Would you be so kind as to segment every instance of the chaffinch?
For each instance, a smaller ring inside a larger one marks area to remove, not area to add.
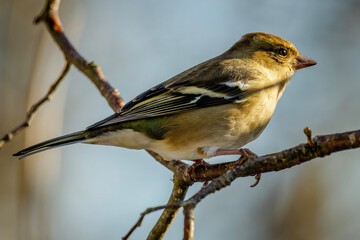
[[[147,149],[155,152],[168,159],[187,160],[194,160],[238,152],[238,149],[258,137],[267,125],[286,86],[296,70],[314,65],[316,62],[300,54],[292,43],[273,35],[259,32],[246,34],[228,50],[222,54],[189,69],[158,85],[141,94],[125,105],[120,112],[92,125],[85,130],[48,140],[15,153],[14,156],[25,157],[44,150],[79,142],[93,144],[110,145],[134,149]]]

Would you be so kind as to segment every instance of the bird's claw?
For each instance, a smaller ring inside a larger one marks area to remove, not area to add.
[[[242,151],[241,152],[241,156],[238,160],[238,164],[241,165],[249,161],[251,161],[254,157],[258,157],[258,155],[254,153],[250,150],[246,148],[242,148],[238,150]],[[250,186],[250,187],[254,188],[253,187],[257,186],[261,178],[261,173],[259,173],[255,175],[255,183]]]

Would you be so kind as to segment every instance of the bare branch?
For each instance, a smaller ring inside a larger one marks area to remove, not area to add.
[[[188,205],[186,206],[185,206],[183,211],[184,213],[184,235],[183,239],[186,240],[193,240],[194,238],[194,227],[195,225],[194,220],[195,222],[194,215],[194,205]]]
[[[147,240],[153,240],[162,239],[163,237],[166,233],[172,222],[176,216],[177,212],[178,212],[179,206],[171,208],[166,208],[149,234],[147,238]],[[174,203],[175,202],[179,202],[183,201],[186,195],[188,189],[190,185],[184,184],[185,183],[174,178],[174,184],[172,193],[169,199],[168,204]]]
[[[130,236],[136,229],[138,227],[140,227],[145,216],[150,213],[153,212],[163,209],[167,206],[165,204],[164,206],[160,206],[152,208],[149,208],[145,210],[145,211],[141,213],[139,218],[137,222],[135,224],[129,231],[122,239],[125,240],[127,240]]]
[[[195,204],[199,202],[208,195],[229,185],[237,178],[240,177],[253,176],[262,173],[278,171],[298,165],[319,157],[323,157],[336,152],[360,147],[360,130],[327,135],[317,136],[311,139],[311,143],[315,144],[311,147],[309,143],[305,144],[301,144],[292,148],[276,153],[259,157],[255,157],[252,161],[247,162],[230,170],[226,173],[215,179],[208,185],[204,187],[196,194],[188,200],[183,203],[187,204],[188,203]]]
[[[184,173],[185,171],[189,166],[190,165],[186,164],[179,160],[166,160],[158,154],[152,151],[148,150],[146,150],[154,159],[167,168],[174,173],[178,173],[179,172]],[[186,179],[182,179],[185,180],[186,182]]]
[[[237,161],[234,161],[230,162],[215,164],[211,164],[199,165],[189,170],[189,174],[191,179],[196,182],[201,182],[210,181],[224,174],[230,170],[235,168],[240,163]]]
[[[15,135],[22,130],[28,127],[36,113],[39,109],[45,102],[49,101],[53,93],[54,93],[58,86],[61,82],[68,72],[72,64],[67,62],[64,67],[60,75],[57,79],[50,87],[48,91],[45,96],[40,99],[39,101],[32,105],[26,115],[26,117],[25,121],[11,131],[6,134],[0,141],[0,150],[4,145],[4,144],[12,140],[14,135]]]
[[[42,12],[39,16],[35,18],[34,22],[38,23],[42,21],[46,24],[49,32],[58,46],[59,46],[68,62],[72,63],[92,81],[100,92],[108,102],[111,107],[115,112],[119,112],[122,107],[123,107],[124,103],[120,95],[118,90],[113,88],[107,81],[100,67],[93,62],[89,62],[84,59],[77,51],[70,42],[65,35],[58,13],[59,6],[60,4],[60,0],[48,0]]]
[[[239,165],[235,162],[211,165],[209,164],[199,166],[191,170],[191,168],[187,169],[192,173],[189,173],[192,179],[209,179],[209,176],[215,176],[215,174],[211,173],[207,177],[207,173],[213,170],[217,173],[225,169],[233,167],[215,179],[186,201],[170,203],[166,205],[156,207],[147,209],[141,216],[141,221],[145,215],[159,209],[166,208],[172,209],[181,207],[188,208],[184,214],[192,214],[188,212],[193,210],[197,203],[198,203],[208,195],[228,186],[237,178],[257,175],[263,173],[282,170],[288,168],[304,163],[313,159],[326,156],[336,152],[360,147],[360,130],[327,135],[318,136],[307,139],[313,143],[313,147],[308,143],[299,145],[289,149],[273,154],[251,158],[251,161],[247,161]],[[184,240],[185,236],[189,236],[186,229],[185,230]],[[187,229],[191,230],[190,225]]]
[[[186,195],[188,189],[190,185],[184,184],[184,182],[174,179],[174,184],[172,192],[167,205],[160,206],[146,209],[140,216],[138,220],[135,224],[130,230],[123,238],[123,240],[127,240],[137,227],[140,227],[145,216],[146,215],[155,211],[160,210],[166,208],[153,228],[149,235],[147,239],[160,239],[163,237],[170,226],[177,213],[177,212],[180,207],[179,205],[174,203],[182,202]]]

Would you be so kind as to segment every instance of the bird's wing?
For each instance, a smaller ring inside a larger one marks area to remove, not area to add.
[[[150,89],[141,94],[125,105],[120,112],[114,114],[109,117],[90,126],[88,129],[110,125],[126,121],[142,119],[161,116],[176,114],[192,110],[215,106],[225,104],[239,102],[245,98],[247,94],[241,87],[243,79],[235,78],[230,74],[226,74],[218,72],[213,74],[206,74],[209,79],[200,79],[194,80],[194,78],[204,76],[201,72],[188,70],[182,73],[169,80]]]

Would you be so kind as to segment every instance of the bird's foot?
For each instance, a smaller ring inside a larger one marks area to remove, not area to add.
[[[223,150],[218,150],[215,152],[213,156],[235,155],[241,155],[239,159],[237,161],[239,166],[245,164],[245,163],[254,160],[252,159],[258,157],[258,155],[246,148],[239,148],[241,149]],[[191,161],[196,162],[187,169],[188,173],[189,173],[199,166],[209,164],[202,159],[197,159]],[[250,186],[251,187],[255,187],[259,182],[261,178],[261,174],[259,173],[255,175],[255,183]]]
[[[254,153],[250,150],[246,148],[239,148],[241,149],[227,150],[220,150],[216,151],[215,156],[228,155],[241,155],[241,157],[236,161],[238,161],[238,165],[242,165],[249,161],[251,161],[254,157],[258,157],[258,155]],[[255,178],[256,182],[249,187],[255,187],[259,182],[261,178],[261,174],[259,173],[255,175]]]

